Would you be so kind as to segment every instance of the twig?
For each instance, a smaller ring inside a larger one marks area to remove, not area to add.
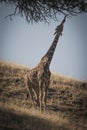
[[[17,11],[18,5],[15,7],[15,11],[11,14],[8,15],[3,18],[7,19],[6,18],[10,17],[10,20],[12,20],[12,17],[16,15]]]

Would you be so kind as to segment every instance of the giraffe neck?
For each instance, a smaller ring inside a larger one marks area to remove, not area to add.
[[[57,26],[55,34],[55,37],[50,47],[47,52],[42,58],[39,64],[39,65],[42,64],[44,66],[48,66],[48,68],[50,64],[55,51],[59,38],[62,33],[63,29],[63,25],[65,21],[66,15],[63,20],[59,26]]]
[[[49,48],[47,52],[42,58],[39,64],[38,65],[38,66],[42,66],[46,68],[49,68],[52,58],[56,48],[58,41],[59,37],[59,33],[57,33],[55,37],[53,42]]]
[[[45,57],[49,58],[47,60],[49,61],[47,61],[50,66],[50,64],[52,59],[57,45],[59,38],[59,34],[57,33],[54,39],[54,40],[49,48],[47,52],[42,58],[42,61]]]

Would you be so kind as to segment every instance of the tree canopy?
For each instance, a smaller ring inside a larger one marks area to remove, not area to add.
[[[87,13],[87,0],[0,0],[1,4],[3,2],[13,4],[15,5],[15,8],[14,13],[8,15],[11,17],[17,14],[21,15],[22,16],[26,17],[27,22],[37,22],[41,21],[40,22],[44,21],[45,22],[49,21],[50,18],[53,19],[57,20],[58,14],[69,15],[78,15],[80,13]]]

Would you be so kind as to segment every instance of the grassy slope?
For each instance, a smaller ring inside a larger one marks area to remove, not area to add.
[[[26,101],[26,96],[27,88],[25,88],[24,77],[25,73],[27,72],[29,68],[27,67],[11,64],[4,62],[0,62],[0,130],[18,130],[22,129],[27,130],[49,130],[47,129],[54,130],[87,130],[87,83],[64,77],[57,74],[52,74],[51,78],[51,82],[50,86],[48,90],[47,101],[47,112],[44,114],[40,114],[38,110],[38,108],[33,109],[32,106],[30,99]]]

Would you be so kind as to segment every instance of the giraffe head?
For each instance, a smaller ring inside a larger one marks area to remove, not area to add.
[[[62,36],[63,26],[66,20],[67,15],[66,14],[61,24],[56,27],[54,35],[58,33],[61,33]]]

